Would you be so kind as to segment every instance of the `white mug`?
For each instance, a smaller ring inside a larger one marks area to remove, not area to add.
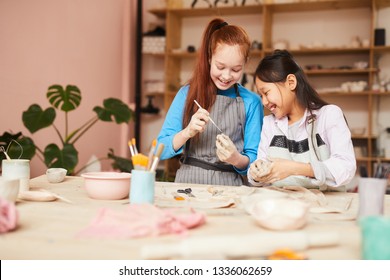
[[[19,190],[20,192],[27,191],[29,190],[30,170],[30,160],[26,159],[13,159],[9,160],[7,159],[3,159],[2,164],[2,176],[7,179],[19,179]]]

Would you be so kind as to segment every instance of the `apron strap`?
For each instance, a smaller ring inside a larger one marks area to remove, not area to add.
[[[199,167],[203,169],[216,171],[225,172],[230,172],[237,173],[233,167],[232,165],[218,164],[204,161],[193,157],[187,157],[182,157],[180,160],[181,163]]]

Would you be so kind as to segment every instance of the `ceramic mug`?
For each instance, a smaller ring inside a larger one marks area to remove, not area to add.
[[[19,192],[27,191],[29,190],[30,170],[30,160],[26,159],[3,159],[2,162],[2,176],[7,179],[19,179]]]

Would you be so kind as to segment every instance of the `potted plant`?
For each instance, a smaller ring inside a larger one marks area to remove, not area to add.
[[[37,104],[32,104],[22,115],[23,124],[32,134],[46,127],[52,127],[56,132],[61,142],[60,146],[54,143],[50,143],[43,149],[37,146],[31,138],[23,136],[20,132],[14,135],[10,133],[5,133],[0,138],[0,143],[2,146],[9,145],[12,141],[16,141],[23,148],[23,158],[28,158],[30,159],[36,155],[41,159],[48,168],[59,167],[67,169],[69,174],[76,174],[85,167],[79,169],[79,171],[75,171],[78,161],[78,153],[75,144],[91,127],[99,121],[111,122],[115,121],[118,124],[127,123],[134,118],[134,112],[124,103],[120,100],[115,98],[108,98],[103,101],[103,106],[95,106],[93,109],[95,115],[81,126],[74,130],[69,131],[68,114],[79,107],[82,99],[80,89],[74,85],[68,85],[65,87],[55,84],[49,87],[46,95],[51,107],[44,110]],[[109,159],[113,160],[112,166],[116,169],[129,172],[132,168],[132,164],[130,160],[116,156],[113,149],[109,149],[107,157],[98,160]],[[57,114],[56,110],[64,112],[65,120],[65,127],[62,133],[55,124]],[[15,145],[9,151],[10,156],[18,157],[17,152],[18,147]]]

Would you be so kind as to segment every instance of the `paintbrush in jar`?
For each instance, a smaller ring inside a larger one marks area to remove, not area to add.
[[[151,167],[150,166],[150,171],[152,172],[156,171],[157,165],[160,159],[162,152],[164,148],[164,144],[160,143],[157,148],[157,150],[153,158],[153,161]]]
[[[132,158],[135,154],[132,144],[132,142],[130,139],[128,142],[128,145],[130,152]]]
[[[136,145],[136,140],[137,139],[133,138],[132,138],[131,142],[132,140],[132,144],[134,151],[134,153],[135,155],[139,153],[138,152]]]
[[[153,160],[153,157],[155,152],[157,141],[158,140],[154,139],[150,148],[149,154],[148,156],[149,160],[148,163],[147,170],[150,170]]]

